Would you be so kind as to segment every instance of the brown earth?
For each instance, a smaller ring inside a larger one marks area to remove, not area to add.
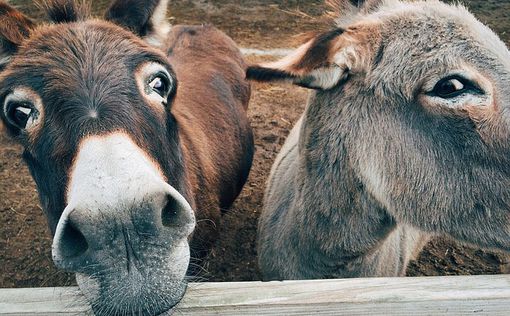
[[[218,226],[221,231],[221,237],[205,262],[200,278],[213,281],[260,280],[256,262],[255,239],[257,220],[260,212],[264,185],[272,163],[291,127],[303,111],[307,92],[303,89],[262,84],[255,84],[249,115],[256,135],[256,154],[252,172],[243,192],[233,207]],[[52,264],[50,251],[51,239],[43,213],[39,205],[34,184],[20,157],[21,148],[0,132],[0,287],[26,287],[57,286],[75,284],[72,275],[57,271]],[[319,0],[258,0],[219,0],[213,1],[193,0],[189,1],[172,1],[171,17],[173,24],[212,23],[229,34],[243,47],[269,48],[290,47],[294,41],[292,35],[327,28],[321,16],[325,9]],[[408,275],[495,274],[509,272],[507,256],[459,245],[446,239],[438,238],[429,244],[416,262],[411,263]],[[510,0],[472,0],[464,2],[482,21],[489,24],[506,42],[510,44]],[[32,16],[42,18],[32,1],[23,0],[10,0]],[[107,0],[94,1],[94,13],[98,14],[105,8]]]

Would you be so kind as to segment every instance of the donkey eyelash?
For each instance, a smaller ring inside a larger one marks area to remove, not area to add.
[[[158,72],[148,77],[147,81],[145,82],[148,84],[152,82],[155,79],[159,77],[161,77],[170,82],[170,80],[165,72],[161,71]]]

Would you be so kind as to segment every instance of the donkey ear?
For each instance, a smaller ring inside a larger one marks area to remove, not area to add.
[[[91,8],[91,4],[83,1],[73,0],[43,0],[38,3],[39,7],[44,10],[52,22],[57,23],[69,23],[86,20],[90,15]]]
[[[270,63],[248,67],[247,72],[247,79],[264,82],[277,81],[287,81],[307,88],[328,90],[332,88],[349,75],[363,70],[365,65],[369,62],[371,49],[373,44],[372,35],[356,28],[347,30],[337,29],[321,34],[301,46],[289,55],[278,61]]]
[[[170,30],[170,26],[166,17],[168,4],[169,0],[115,0],[105,14],[106,19],[123,27],[131,31],[137,35],[143,38],[150,44],[156,46],[161,46],[166,39]]]
[[[34,23],[30,19],[3,1],[0,1],[0,71],[8,63],[11,57],[17,50],[24,40],[29,37],[31,31],[34,27]]]

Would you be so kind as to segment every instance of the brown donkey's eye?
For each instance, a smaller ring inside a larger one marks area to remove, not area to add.
[[[444,99],[448,99],[456,97],[461,95],[465,93],[470,93],[483,94],[480,88],[478,88],[476,84],[466,79],[459,76],[455,76],[451,77],[448,77],[441,80],[436,84],[431,94],[439,97]]]
[[[167,78],[162,75],[159,75],[153,79],[149,84],[150,88],[155,92],[158,93],[161,97],[165,98],[169,92],[169,82]]]
[[[6,115],[9,122],[18,128],[24,129],[30,126],[34,121],[37,117],[37,111],[28,103],[22,102],[24,103],[16,102],[10,102],[6,107]]]

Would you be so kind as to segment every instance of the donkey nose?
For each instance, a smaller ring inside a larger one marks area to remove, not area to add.
[[[126,240],[125,231],[135,231],[134,235],[140,235],[163,239],[169,235],[184,233],[189,235],[194,225],[194,216],[190,206],[183,197],[174,190],[165,190],[144,197],[130,205],[123,203],[117,203],[125,206],[120,209],[114,206],[107,208],[103,205],[92,205],[85,203],[74,203],[65,209],[58,223],[52,246],[52,254],[54,263],[60,268],[74,272],[86,272],[88,267],[97,262],[99,258],[104,258],[105,254],[110,257],[125,254],[121,247],[134,241]]]

